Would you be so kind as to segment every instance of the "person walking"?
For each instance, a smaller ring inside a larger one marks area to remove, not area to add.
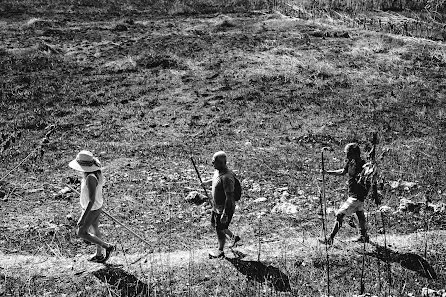
[[[218,241],[218,249],[214,252],[209,253],[209,258],[219,258],[224,257],[224,248],[227,238],[232,241],[230,248],[235,247],[240,240],[240,236],[234,234],[228,229],[235,210],[234,188],[235,182],[235,174],[227,166],[227,156],[225,152],[220,151],[213,154],[212,163],[215,169],[214,175],[212,179],[203,182],[202,186],[212,186],[212,205],[213,207],[211,219],[211,225],[215,228]]]
[[[336,221],[329,237],[325,239],[321,239],[320,241],[325,244],[331,245],[335,237],[342,225],[344,218],[354,213],[358,216],[360,231],[360,236],[353,241],[360,242],[369,242],[369,237],[367,233],[366,222],[364,211],[364,201],[367,195],[367,191],[363,185],[358,182],[360,173],[361,173],[366,162],[361,157],[361,153],[359,145],[356,143],[350,143],[345,146],[344,151],[346,154],[346,165],[342,168],[338,170],[325,171],[326,174],[340,176],[348,174],[348,199],[344,202],[336,213]]]
[[[82,213],[77,223],[77,235],[81,238],[96,245],[96,253],[89,261],[101,263],[105,263],[110,258],[111,254],[115,249],[114,245],[104,242],[101,238],[102,236],[99,227],[99,220],[103,204],[102,189],[104,182],[101,165],[98,159],[89,151],[83,150],[77,154],[76,159],[70,162],[69,166],[76,171],[81,172],[82,176],[80,196],[80,204],[82,209]],[[93,233],[89,233],[90,229],[92,229]],[[105,248],[105,256],[103,253]]]

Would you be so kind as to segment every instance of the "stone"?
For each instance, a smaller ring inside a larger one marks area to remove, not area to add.
[[[386,205],[384,205],[379,208],[379,212],[388,212],[392,211],[392,208]]]
[[[280,214],[295,214],[299,211],[298,210],[297,206],[291,203],[287,202],[282,202],[273,207],[273,208],[271,211],[271,213]]]
[[[421,208],[424,203],[420,202],[413,202],[412,200],[404,198],[400,199],[400,204],[398,208],[399,211],[407,212],[406,211],[417,213],[419,212]]]
[[[199,205],[205,202],[205,201],[209,199],[204,195],[196,191],[192,191],[185,197],[185,201],[189,203],[193,203],[194,204]]]
[[[261,198],[258,198],[254,200],[253,199],[253,203],[260,203],[268,201],[267,200],[267,198],[263,197],[259,197]]]

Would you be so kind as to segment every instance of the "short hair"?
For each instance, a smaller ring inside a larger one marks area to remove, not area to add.
[[[214,153],[213,157],[213,161],[215,161],[217,158],[224,161],[224,163],[226,163],[227,157],[226,153],[223,151],[219,151],[215,153]]]
[[[356,156],[360,156],[361,153],[360,148],[358,144],[353,142],[354,143],[349,143],[345,146],[344,151],[345,153]]]

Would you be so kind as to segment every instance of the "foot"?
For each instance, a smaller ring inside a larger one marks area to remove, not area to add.
[[[232,240],[232,242],[230,246],[230,248],[232,248],[236,247],[240,240],[241,240],[240,236],[236,235],[235,235]]]
[[[352,241],[355,241],[353,242],[365,243],[369,243],[369,236],[367,235],[362,235],[360,236]]]
[[[333,238],[329,237],[327,238],[325,238],[319,239],[319,242],[326,245],[332,245],[333,243]]]
[[[216,250],[218,251],[211,252],[209,253],[209,257],[210,259],[219,258],[224,258],[225,256],[224,252],[220,250]]]
[[[98,255],[97,254],[95,255],[87,261],[98,263],[102,263],[104,260],[104,256],[102,254]]]
[[[116,247],[113,245],[111,245],[104,250],[106,250],[106,254],[102,262],[100,263],[105,263],[110,257],[112,252],[116,250]]]

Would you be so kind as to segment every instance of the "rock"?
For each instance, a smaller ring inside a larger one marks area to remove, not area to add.
[[[292,214],[296,214],[298,211],[298,210],[297,206],[291,203],[287,202],[282,202],[273,207],[273,208],[270,213]]]
[[[305,192],[302,190],[298,190],[297,193],[298,195],[303,196]]]
[[[72,191],[72,190],[71,188],[66,186],[67,187],[65,187],[58,192],[58,194],[61,194],[62,195]]]
[[[408,191],[417,185],[417,183],[413,182],[403,181],[399,180],[397,181],[390,181],[389,184],[392,189],[402,188],[407,191]]]
[[[60,190],[60,191],[55,194],[54,193],[54,198],[58,200],[63,199],[69,199],[70,197],[70,195],[68,193],[72,192],[72,189],[69,187],[64,187],[64,188]]]
[[[423,289],[422,287],[421,296],[424,297],[444,297],[446,296],[446,292],[443,288],[443,290],[438,290],[438,291],[424,287]]]
[[[201,194],[200,193],[196,191],[192,191],[185,197],[185,201],[189,203],[193,203],[197,205],[199,205],[203,203],[208,199],[205,195]]]
[[[417,213],[419,212],[421,208],[424,203],[420,202],[414,202],[409,199],[403,198],[400,200],[400,204],[397,210],[405,212],[407,211]]]
[[[28,193],[34,193],[42,191],[44,191],[44,188],[39,188],[35,189],[31,189],[26,191]]]
[[[388,212],[392,211],[392,208],[386,205],[384,205],[379,208],[379,212]]]
[[[258,198],[254,200],[253,199],[253,203],[260,203],[268,201],[267,200],[267,198],[263,197],[259,197],[261,198]]]
[[[430,203],[428,203],[427,208],[427,210],[433,211],[435,213],[442,213],[446,212],[446,205],[443,203],[436,204]]]

